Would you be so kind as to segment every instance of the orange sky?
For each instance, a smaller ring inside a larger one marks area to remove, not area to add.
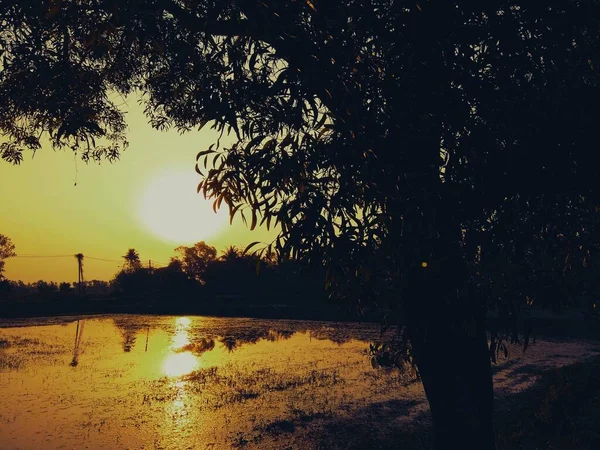
[[[117,163],[87,164],[75,159],[71,151],[54,152],[48,144],[32,158],[30,153],[19,167],[0,161],[0,233],[12,238],[18,255],[67,255],[53,258],[33,258],[19,257],[6,260],[6,278],[30,282],[42,279],[50,281],[76,281],[77,265],[73,253],[84,253],[84,279],[110,279],[118,270],[122,256],[131,247],[137,249],[142,259],[167,264],[176,246],[202,240],[222,250],[229,245],[244,246],[253,241],[269,241],[276,235],[262,227],[250,232],[238,217],[229,225],[227,209],[224,205],[217,217],[212,211],[212,204],[194,192],[200,176],[194,172],[195,156],[216,140],[216,134],[207,127],[201,131],[180,135],[176,131],[160,132],[150,127],[135,100],[130,100],[128,108],[129,139],[130,145]],[[92,258],[115,260],[101,261]]]

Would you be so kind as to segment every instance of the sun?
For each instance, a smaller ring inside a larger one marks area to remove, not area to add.
[[[198,176],[194,171],[179,169],[172,169],[162,172],[150,180],[145,186],[137,200],[137,216],[145,228],[154,235],[164,240],[180,244],[189,244],[208,239],[222,232],[229,222],[228,210],[224,204],[215,214],[213,210],[213,201],[205,199],[202,194],[197,194]]]

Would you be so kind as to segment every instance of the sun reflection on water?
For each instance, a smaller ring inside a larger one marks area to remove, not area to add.
[[[165,360],[163,364],[163,373],[168,376],[173,377],[179,377],[190,373],[197,369],[199,365],[198,359],[191,352],[185,352],[179,353],[170,354]]]
[[[180,329],[176,331],[176,334],[172,338],[172,342],[170,348],[173,350],[178,350],[184,347],[190,343],[189,334],[187,329]]]
[[[180,317],[176,319],[176,326],[188,329],[191,323],[191,319],[187,317]]]
[[[190,373],[199,368],[200,359],[190,351],[191,343],[190,335],[191,319],[186,317],[180,317],[175,320],[175,329],[168,350],[168,354],[163,363],[162,370],[165,375],[171,378],[168,385],[175,393],[171,401],[166,403],[164,411],[166,415],[163,424],[163,429],[169,430],[168,434],[172,436],[168,447],[182,448],[181,442],[187,440],[190,430],[189,394],[186,388],[188,382],[179,377]]]
[[[166,375],[172,377],[178,377],[190,373],[199,367],[199,359],[189,351],[180,351],[186,346],[190,344],[190,333],[191,319],[187,317],[180,317],[175,320],[175,334],[173,335],[169,349],[170,351],[163,363],[162,371]]]

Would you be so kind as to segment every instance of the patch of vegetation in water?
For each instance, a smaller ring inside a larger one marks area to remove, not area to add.
[[[0,349],[0,371],[16,370],[21,369],[24,365],[24,361],[22,357],[18,355],[4,351]]]
[[[337,369],[312,369],[297,373],[287,373],[276,371],[270,368],[264,368],[253,371],[245,371],[229,366],[201,369],[181,378],[186,390],[195,395],[201,395],[203,399],[203,406],[210,409],[218,409],[231,404],[238,403],[257,398],[266,393],[290,390],[305,387],[316,388],[332,386],[344,382]],[[147,403],[171,401],[177,394],[177,387],[170,387],[172,380],[166,377],[153,382],[154,386],[150,391],[156,393],[146,395],[142,401]]]

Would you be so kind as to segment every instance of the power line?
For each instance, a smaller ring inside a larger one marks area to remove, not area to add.
[[[46,255],[24,254],[20,254],[12,257],[17,258],[72,258],[77,256],[75,254],[63,255]],[[120,263],[124,263],[124,260],[117,260],[87,256],[84,256],[85,260],[94,260],[98,261]],[[165,262],[160,261],[150,260],[152,264],[158,267],[161,266],[167,266],[170,264]]]
[[[56,258],[69,257],[71,258],[75,256],[73,255],[20,255],[22,254],[14,256],[12,257],[17,258]]]
[[[158,261],[152,260],[153,265],[155,262],[158,265],[167,266],[171,263],[169,262]]]
[[[86,260],[90,259],[91,260],[95,260],[107,262],[115,262],[120,263],[124,261],[119,260],[114,260],[108,259],[98,258],[86,256],[85,257]]]

